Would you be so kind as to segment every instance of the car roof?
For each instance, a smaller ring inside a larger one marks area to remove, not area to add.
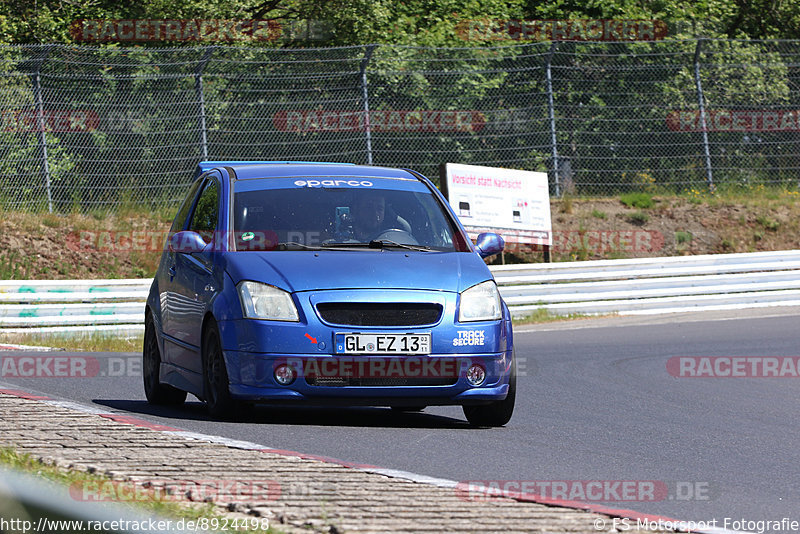
[[[197,176],[208,170],[219,167],[237,167],[253,165],[268,165],[306,164],[321,165],[354,165],[349,163],[325,162],[294,161],[288,160],[213,160],[211,161],[203,161],[199,162],[195,172]]]
[[[210,169],[221,167],[232,167],[235,173],[235,179],[239,180],[287,177],[374,177],[418,180],[418,177],[409,171],[404,169],[357,165],[345,163],[301,162],[287,161],[206,161],[199,164],[197,169],[196,176]]]

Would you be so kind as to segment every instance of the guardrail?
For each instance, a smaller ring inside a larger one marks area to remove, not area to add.
[[[144,306],[152,280],[146,279],[120,279],[116,280],[88,280],[0,281],[0,333],[105,333],[128,336],[136,335],[143,331]]]
[[[642,314],[732,309],[772,306],[800,306],[800,250],[770,252],[556,263],[490,266],[505,300],[515,317],[527,315],[541,307],[555,314],[601,314],[605,313]],[[132,335],[142,331],[144,306],[151,281],[139,279],[116,280],[44,281],[0,281],[0,333],[43,332],[65,333],[108,332],[118,335]]]
[[[555,314],[600,314],[604,313],[643,314],[733,309],[770,306],[800,306],[800,250],[770,252],[590,261],[562,263],[495,266],[492,270],[501,292],[514,316],[523,316],[543,307]]]

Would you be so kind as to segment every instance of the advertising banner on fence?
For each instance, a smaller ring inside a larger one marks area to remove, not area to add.
[[[552,245],[552,231],[547,173],[448,163],[443,165],[441,182],[447,198],[471,237],[475,238],[480,232],[489,231],[501,234],[507,242],[543,245]]]

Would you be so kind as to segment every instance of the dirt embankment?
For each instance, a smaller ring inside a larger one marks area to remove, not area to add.
[[[769,197],[764,195],[736,199],[655,197],[651,207],[628,207],[618,199],[560,199],[552,201],[551,208],[554,234],[553,261],[666,256],[795,249],[800,247],[800,194],[787,192]],[[30,214],[5,212],[0,219],[0,279],[62,279],[145,278],[153,276],[170,223],[169,216],[149,213],[136,213],[119,216]],[[512,247],[505,254],[505,262],[542,261],[542,253],[530,247]]]
[[[39,214],[4,212],[0,218],[0,279],[76,279],[143,278],[152,277],[158,264],[161,249],[171,223],[151,214],[135,214],[122,217]]]
[[[796,249],[800,247],[800,198],[794,194],[786,194],[777,198],[730,201],[713,200],[705,201],[682,198],[654,198],[652,208],[627,207],[618,199],[560,200],[551,202],[551,215],[554,235],[553,260],[560,261],[687,255]],[[541,261],[542,252],[532,252],[530,247],[512,247],[506,255],[506,261]]]

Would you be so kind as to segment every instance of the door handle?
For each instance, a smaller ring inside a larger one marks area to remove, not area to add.
[[[176,273],[176,271],[175,266],[171,266],[168,270],[169,275],[170,277],[170,281],[173,279]]]

